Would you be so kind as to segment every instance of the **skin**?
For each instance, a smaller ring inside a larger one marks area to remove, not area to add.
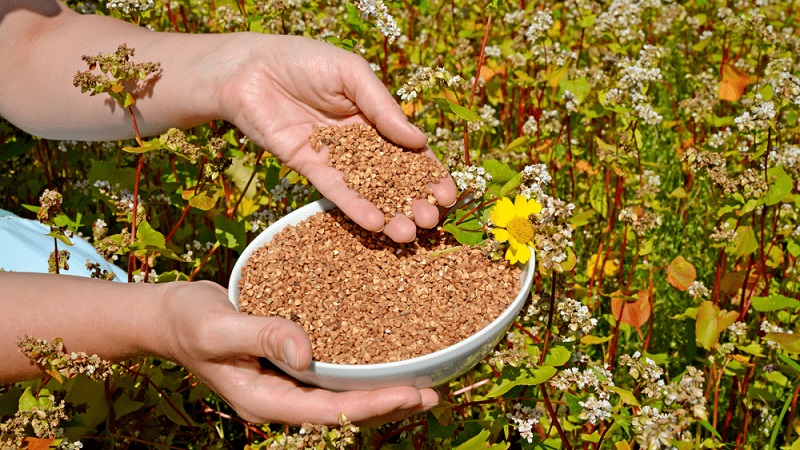
[[[88,96],[72,85],[73,74],[87,69],[80,56],[114,52],[121,42],[135,49],[134,62],[161,61],[162,71],[151,81],[129,87],[137,99],[133,109],[142,135],[156,135],[171,127],[184,128],[218,118],[233,123],[256,143],[305,176],[314,186],[363,228],[383,232],[398,243],[414,239],[417,228],[434,226],[439,210],[422,200],[413,206],[416,223],[405,217],[395,217],[385,226],[382,212],[347,188],[340,173],[327,166],[327,150],[314,152],[307,141],[313,124],[342,125],[360,121],[371,123],[388,139],[408,148],[422,148],[432,158],[425,136],[413,126],[362,57],[307,38],[242,33],[202,35],[152,32],[112,18],[77,14],[57,2],[44,0],[0,0],[0,115],[26,132],[49,139],[108,140],[132,138],[133,131],[129,114],[106,96]],[[337,424],[340,411],[357,424],[369,426],[396,420],[435,407],[439,400],[434,390],[405,387],[336,393],[304,386],[286,376],[259,368],[257,357],[277,358],[302,371],[311,361],[310,341],[301,326],[282,319],[245,316],[233,310],[224,288],[209,282],[182,282],[153,285],[113,283],[60,275],[0,273],[0,384],[40,376],[43,372],[19,352],[14,341],[23,335],[45,338],[61,337],[69,351],[83,351],[117,361],[135,356],[155,355],[179,362],[227,400],[244,419],[256,422]],[[449,178],[431,186],[439,204],[450,205],[456,200],[456,188]]]

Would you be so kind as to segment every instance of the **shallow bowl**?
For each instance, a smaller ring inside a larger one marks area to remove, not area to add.
[[[533,254],[531,260],[522,266],[520,292],[500,316],[484,328],[467,338],[453,345],[426,355],[396,362],[357,365],[337,364],[313,361],[308,369],[301,371],[293,370],[280,360],[271,361],[279,368],[302,382],[335,391],[356,390],[372,390],[393,386],[406,385],[418,388],[434,387],[445,383],[467,372],[495,347],[519,313],[529,294],[534,274],[535,260]],[[243,269],[252,253],[270,241],[283,228],[294,225],[315,214],[336,207],[333,203],[324,198],[289,213],[262,232],[247,246],[234,267],[229,284],[229,299],[238,310],[238,285]]]

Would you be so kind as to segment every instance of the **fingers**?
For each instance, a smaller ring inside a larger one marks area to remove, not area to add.
[[[253,316],[237,313],[229,321],[223,332],[224,340],[220,346],[227,354],[235,353],[278,360],[286,363],[295,370],[304,370],[310,365],[312,357],[311,343],[307,334],[301,326],[294,322],[276,317]]]
[[[299,425],[306,422],[327,425],[337,425],[339,414],[344,414],[348,420],[359,426],[374,427],[388,422],[400,420],[413,414],[429,410],[438,404],[439,400],[437,393],[431,389],[418,389],[408,386],[400,386],[371,391],[334,392],[301,385],[297,381],[284,376],[265,374],[248,386],[253,390],[234,392],[223,396],[231,401],[232,405],[242,417],[249,421],[260,423],[277,422]]]
[[[401,146],[414,149],[422,148],[427,143],[427,137],[418,129],[408,122],[407,118],[398,104],[364,59],[355,55],[351,60],[347,61],[348,67],[341,71],[343,89],[345,94],[363,113],[366,118],[376,126],[379,132],[395,143]]]

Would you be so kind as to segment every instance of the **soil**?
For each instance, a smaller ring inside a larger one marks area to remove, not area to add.
[[[463,340],[492,322],[513,301],[519,290],[520,269],[503,262],[491,262],[479,249],[462,247],[450,241],[449,235],[398,245],[381,234],[363,230],[336,210],[316,214],[295,227],[287,227],[269,243],[252,254],[239,282],[241,311],[254,315],[277,316],[296,321],[310,334],[315,361],[345,364],[364,364],[404,360],[433,352]]]
[[[251,255],[239,281],[240,311],[256,315],[283,317],[301,324],[310,335],[315,361],[345,364],[363,364],[398,361],[428,354],[456,343],[475,333],[497,318],[515,298],[519,290],[520,269],[503,262],[492,262],[478,249],[459,246],[450,235],[438,230],[427,234],[435,236],[404,244],[395,243],[382,234],[363,230],[335,209],[315,215],[294,227],[287,227],[269,243]],[[405,214],[412,218],[411,205],[415,199],[436,204],[429,185],[449,175],[441,164],[419,152],[401,148],[387,141],[369,125],[354,124],[343,127],[316,128],[309,140],[317,152],[327,145],[331,165],[341,171],[348,185],[380,208],[388,220],[395,214]]]

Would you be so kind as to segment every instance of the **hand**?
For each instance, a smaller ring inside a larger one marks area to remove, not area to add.
[[[301,371],[309,366],[312,357],[310,340],[301,326],[285,319],[250,316],[237,312],[227,299],[227,290],[214,283],[201,281],[170,283],[163,302],[163,312],[169,331],[167,345],[171,347],[166,353],[198,377],[223,398],[246,420],[256,423],[278,422],[297,425],[307,422],[336,426],[340,412],[358,426],[375,426],[391,421],[396,421],[431,408],[438,403],[438,395],[431,389],[418,389],[411,387],[395,387],[372,391],[354,391],[338,393],[302,385],[298,381],[276,372],[262,369],[258,360],[260,356],[280,360]]]
[[[290,36],[270,36],[243,34],[238,45],[237,55],[221,91],[225,118],[233,123],[256,143],[272,153],[287,165],[303,175],[326,197],[335,203],[349,217],[362,227],[375,231],[383,230],[387,236],[400,243],[414,240],[417,226],[429,228],[437,224],[439,210],[424,200],[415,201],[412,207],[416,224],[403,215],[396,216],[384,227],[384,215],[379,209],[347,187],[341,172],[327,165],[328,159],[327,148],[318,153],[311,148],[308,140],[314,124],[326,126],[340,126],[356,122],[372,123],[388,139],[401,146],[416,149],[426,146],[426,137],[409,122],[397,103],[363,58],[328,44],[305,38]],[[449,177],[431,186],[438,204],[448,206],[455,202],[457,193],[453,180]],[[430,149],[426,147],[425,154],[436,159]]]

